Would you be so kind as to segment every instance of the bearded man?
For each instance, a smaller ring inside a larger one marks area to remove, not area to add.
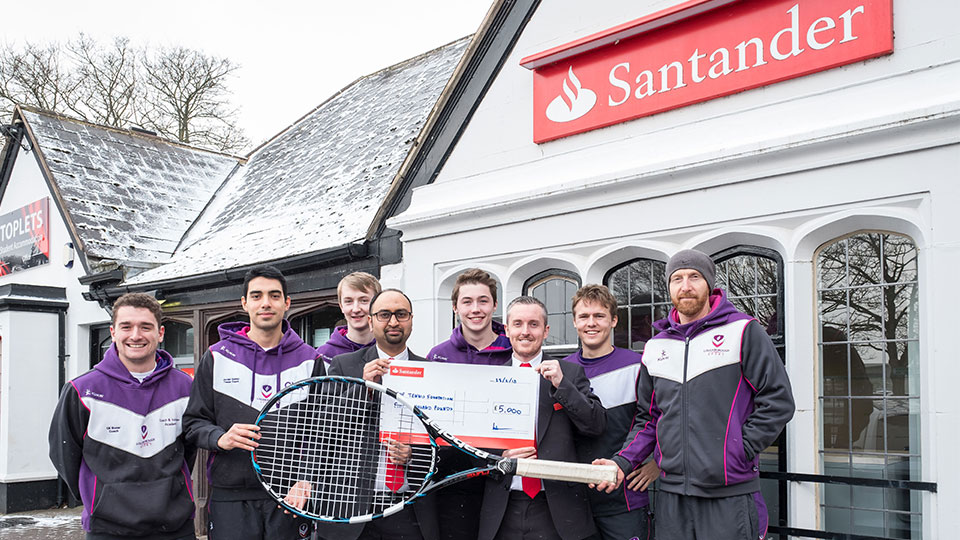
[[[658,334],[646,344],[637,389],[637,410],[633,428],[626,438],[623,449],[610,460],[601,458],[594,463],[615,463],[621,468],[617,484],[603,483],[596,487],[609,493],[652,452],[662,471],[656,504],[658,540],[701,538],[756,540],[766,536],[767,515],[759,484],[759,454],[775,440],[796,409],[790,384],[782,362],[769,336],[755,319],[737,310],[721,289],[715,289],[715,265],[707,255],[697,250],[682,250],[671,258],[665,270],[674,308],[667,318],[653,324]]]

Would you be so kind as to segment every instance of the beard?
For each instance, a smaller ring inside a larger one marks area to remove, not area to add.
[[[688,318],[694,317],[698,315],[702,312],[709,301],[709,293],[702,296],[691,296],[687,295],[678,298],[673,301],[675,307],[679,313]]]

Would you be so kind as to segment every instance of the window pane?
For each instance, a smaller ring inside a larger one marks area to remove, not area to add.
[[[630,293],[630,304],[647,304],[652,302],[652,289],[650,277],[650,267],[648,263],[641,263],[636,266],[631,266],[630,277],[631,284]]]
[[[882,283],[880,268],[880,234],[864,234],[854,236],[848,239],[849,261],[848,265],[850,282],[849,287]]]
[[[618,307],[618,319],[617,326],[613,329],[614,343],[615,346],[621,348],[630,348],[629,333],[630,322],[628,308],[624,307]]]
[[[917,251],[914,245],[908,238],[897,235],[883,235],[884,266],[883,271],[886,283],[904,283],[917,281]]]
[[[841,240],[822,249],[818,257],[818,288],[822,290],[827,289],[847,287],[847,281],[846,274],[847,270],[846,263],[846,240]]]

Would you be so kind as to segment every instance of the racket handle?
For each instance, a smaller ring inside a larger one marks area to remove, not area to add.
[[[618,467],[614,465],[597,465],[578,463],[572,463],[535,459],[517,458],[516,475],[542,479],[573,482],[598,484],[602,482],[616,483],[618,476]]]

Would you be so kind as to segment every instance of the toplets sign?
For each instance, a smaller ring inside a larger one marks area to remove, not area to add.
[[[664,11],[523,59],[520,64],[533,70],[534,142],[540,143],[871,58],[893,52],[892,0],[756,0],[743,2],[727,0],[694,0]]]
[[[0,216],[0,276],[21,270],[48,263],[49,259],[49,198],[44,198],[40,200]]]

